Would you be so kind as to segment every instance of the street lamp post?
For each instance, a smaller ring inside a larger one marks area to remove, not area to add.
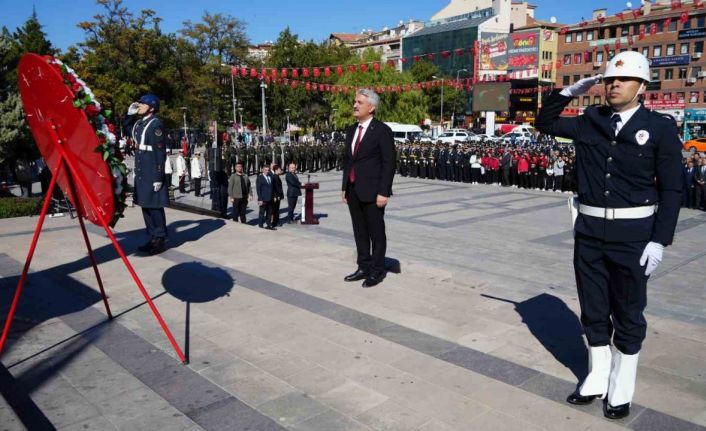
[[[441,77],[441,97],[440,118],[440,125],[442,132],[443,130],[443,120],[444,100],[444,79],[445,78]],[[432,76],[433,79],[439,79],[436,75]]]
[[[263,144],[265,139],[267,130],[266,127],[266,107],[265,94],[265,90],[267,87],[263,79],[260,84],[261,92],[262,117],[262,132]]]
[[[290,119],[289,112],[292,110],[289,108],[285,108],[286,118],[287,119],[286,124],[287,136],[288,140],[287,145],[290,145],[291,143],[291,138],[290,123]]]
[[[187,147],[188,149],[189,145],[188,131],[187,128],[186,115],[187,107],[181,107],[182,113],[183,113],[184,133],[184,138],[186,139]]]
[[[235,96],[234,78],[232,66],[230,66],[224,63],[221,63],[221,66],[231,68],[231,75],[230,73],[231,81],[232,96],[233,112],[233,128],[237,122],[237,118],[236,114],[237,108],[237,100]]]
[[[468,70],[464,68],[462,69],[457,70],[456,75],[456,86],[458,89],[459,83],[459,76],[460,72],[468,72]],[[452,128],[453,128],[455,121],[455,117],[456,101],[458,100],[454,100],[454,105],[452,113],[452,118],[451,120],[452,124]]]

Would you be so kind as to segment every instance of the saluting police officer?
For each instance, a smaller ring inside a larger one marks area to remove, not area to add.
[[[544,133],[573,139],[576,144],[576,160],[575,175],[578,182],[578,215],[575,221],[574,265],[581,311],[581,320],[589,345],[589,374],[578,389],[566,399],[569,403],[582,405],[591,403],[596,397],[605,398],[604,415],[614,420],[628,416],[634,391],[639,354],[646,332],[646,322],[643,313],[646,306],[646,285],[650,275],[661,261],[664,248],[672,243],[680,208],[682,175],[681,162],[681,147],[676,124],[672,117],[646,109],[639,101],[650,79],[649,61],[641,54],[630,50],[618,54],[609,61],[603,78],[608,106],[590,106],[580,117],[564,118],[558,116],[571,99],[584,93],[600,81],[600,75],[583,79],[560,91],[556,90],[546,99],[536,122],[537,129]],[[616,350],[614,355],[610,350],[611,338]]]
[[[153,94],[146,94],[130,106],[124,122],[124,131],[126,135],[131,136],[136,146],[134,176],[134,202],[141,207],[147,230],[150,237],[149,241],[138,249],[143,252],[147,252],[153,255],[164,251],[167,236],[166,219],[164,208],[168,203],[168,190],[164,183],[165,179],[164,169],[166,158],[164,131],[160,120],[156,117],[156,113],[159,109],[159,98]]]

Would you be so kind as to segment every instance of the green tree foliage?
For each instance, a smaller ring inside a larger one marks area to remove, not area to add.
[[[426,107],[429,103],[428,96],[422,91],[416,90],[407,92],[395,93],[387,93],[380,94],[380,103],[376,113],[376,118],[382,121],[410,124],[419,124],[426,116]],[[366,73],[345,73],[336,84],[357,87],[370,87],[412,84],[416,82],[410,73],[402,73],[383,65],[378,73],[372,70]],[[341,129],[353,123],[353,101],[355,96],[353,93],[345,94],[328,94],[327,98],[333,110],[336,109],[333,121],[336,128]],[[352,58],[350,64],[379,61],[379,55],[372,50],[366,50],[360,58]]]

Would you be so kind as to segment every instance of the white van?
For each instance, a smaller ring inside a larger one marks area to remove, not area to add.
[[[392,130],[395,141],[404,143],[406,140],[413,141],[419,139],[421,136],[423,131],[420,127],[416,125],[402,124],[394,122],[386,122],[385,124],[389,126]]]
[[[525,125],[518,125],[518,126],[512,129],[511,132],[520,133],[530,133],[534,136],[537,136],[537,132],[535,128],[533,126]]]

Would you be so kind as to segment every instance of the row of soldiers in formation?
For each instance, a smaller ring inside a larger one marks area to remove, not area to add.
[[[257,174],[262,166],[269,166],[274,163],[283,166],[287,166],[292,162],[297,164],[299,172],[312,172],[340,170],[344,155],[344,142],[327,142],[321,143],[282,145],[276,144],[272,145],[264,144],[253,146],[246,146],[242,144],[233,145],[223,149],[223,157],[227,162],[228,168],[233,169],[236,162],[242,162],[247,175]]]
[[[397,168],[400,175],[408,177],[443,180],[456,182],[494,184],[529,189],[537,189],[569,192],[576,189],[574,172],[575,156],[572,146],[562,146],[556,143],[537,144],[529,147],[513,146],[491,143],[467,145],[457,144],[417,144],[407,143],[399,147],[397,153]]]

